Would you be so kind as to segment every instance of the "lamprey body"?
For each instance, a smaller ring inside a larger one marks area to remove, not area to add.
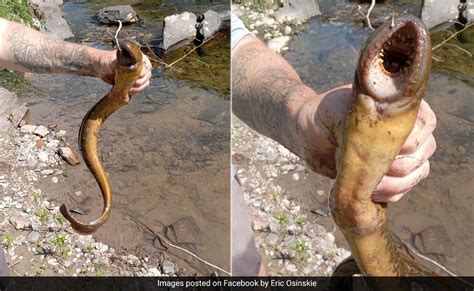
[[[79,221],[70,215],[65,204],[60,205],[60,213],[71,223],[71,227],[77,232],[81,234],[90,234],[96,231],[99,227],[105,223],[110,215],[111,210],[112,194],[109,182],[103,167],[99,159],[97,151],[97,139],[102,125],[107,118],[118,109],[130,101],[129,91],[140,74],[142,67],[142,54],[138,46],[132,43],[127,42],[123,42],[117,51],[118,71],[116,72],[115,83],[110,92],[106,95],[88,111],[83,120],[79,132],[79,146],[84,160],[87,166],[96,180],[102,193],[104,204],[103,212],[99,218],[91,222],[87,223]]]
[[[353,85],[352,107],[347,116],[341,154],[337,161],[337,175],[330,199],[331,209],[334,219],[346,238],[359,268],[363,275],[372,276],[398,276],[427,274],[406,256],[398,252],[387,228],[387,204],[373,202],[370,197],[377,185],[388,170],[414,126],[421,100],[428,82],[431,63],[431,45],[429,33],[423,23],[416,17],[407,15],[395,19],[377,29],[367,41],[361,52]]]

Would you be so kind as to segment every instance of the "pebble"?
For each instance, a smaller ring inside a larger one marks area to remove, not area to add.
[[[300,180],[300,175],[297,173],[293,173],[292,176],[293,180],[297,181]]]
[[[316,193],[318,196],[324,196],[325,195],[325,191],[323,190],[317,190]]]
[[[49,264],[53,266],[55,266],[59,264],[56,258],[52,258],[47,261],[48,263]]]
[[[169,274],[174,273],[175,266],[174,263],[168,260],[164,260],[162,263],[162,270],[164,274]]]
[[[56,184],[56,182],[57,184],[59,180],[58,177],[52,177],[52,182]]]
[[[289,35],[292,33],[292,30],[290,26],[286,26],[284,32],[284,34]]]
[[[50,131],[44,126],[41,125],[37,127],[36,128],[33,133],[41,137],[44,137],[48,135]]]
[[[335,238],[334,234],[333,234],[329,232],[326,235],[326,240],[331,244],[333,244],[335,242]]]

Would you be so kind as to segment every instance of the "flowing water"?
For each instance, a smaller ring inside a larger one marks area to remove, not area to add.
[[[416,187],[399,202],[391,204],[389,214],[390,227],[398,238],[414,246],[421,253],[436,260],[458,275],[474,275],[474,268],[472,262],[474,258],[474,238],[472,232],[474,226],[472,189],[474,189],[474,157],[471,149],[473,145],[474,99],[472,57],[451,46],[447,46],[432,53],[441,61],[434,63],[429,85],[424,97],[437,115],[438,124],[434,134],[438,145],[435,155],[430,159],[431,169],[430,176]],[[354,10],[355,4],[344,1],[333,3],[324,0],[320,7],[324,16],[317,17],[311,20],[306,31],[293,39],[285,56],[298,71],[304,82],[321,92],[342,84],[352,83],[359,50],[370,32],[346,16],[340,17],[346,11]],[[327,196],[321,197],[316,194],[317,190],[323,188],[327,194],[330,187],[330,181],[315,174],[310,174],[310,178],[294,183],[289,176],[281,183],[287,184],[288,190],[295,186],[295,198],[310,201],[310,209],[327,208]],[[459,45],[473,53],[474,29],[471,28],[459,37]],[[393,7],[397,13],[418,11],[416,5],[394,3]],[[335,226],[331,218],[318,218],[331,229]],[[440,32],[433,37],[433,46],[442,41]],[[391,7],[384,16],[389,18]],[[444,274],[431,265],[427,264],[432,269]],[[338,241],[342,242],[343,238],[338,234]]]
[[[229,192],[229,144],[230,134],[229,103],[227,94],[211,89],[204,89],[197,85],[175,78],[164,77],[163,72],[155,70],[150,87],[109,118],[100,132],[98,150],[110,181],[113,193],[112,214],[108,221],[94,236],[113,247],[132,251],[136,254],[150,256],[161,253],[164,249],[157,238],[143,225],[143,222],[155,231],[164,233],[167,226],[173,224],[177,235],[170,238],[199,256],[225,269],[230,269]],[[31,123],[57,127],[67,131],[66,139],[77,153],[77,134],[83,116],[111,87],[97,79],[83,77],[59,75],[29,75],[27,79],[26,94],[20,94],[29,104],[32,114]],[[105,26],[98,26],[93,16],[98,8],[116,4],[132,4],[138,13],[144,12],[145,24],[128,26],[128,33],[135,31],[145,34],[155,35],[161,28],[162,16],[155,1],[71,1],[64,4],[65,18],[69,22],[76,37],[75,41],[88,42],[94,46],[107,47],[106,43],[94,40],[93,36]],[[78,217],[85,222],[96,218],[102,212],[102,198],[96,183],[84,163],[74,167],[64,166],[65,175],[54,185],[49,177],[40,181],[41,187],[59,204],[65,201],[70,207],[79,206],[89,214]],[[210,275],[212,270],[181,253],[164,251],[165,256],[172,256],[182,270],[182,274],[195,274]],[[178,12],[193,7],[200,11],[219,4],[209,3],[192,5],[188,3],[179,5],[169,4],[167,8]],[[175,229],[180,225],[189,230],[184,234]]]

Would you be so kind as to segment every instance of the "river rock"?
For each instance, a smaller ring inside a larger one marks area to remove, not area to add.
[[[20,132],[25,133],[31,134],[32,133],[36,130],[37,126],[35,125],[25,124],[21,126],[20,131]]]
[[[73,166],[79,164],[80,162],[78,155],[72,151],[72,149],[68,147],[59,147],[58,152],[59,155],[69,164]]]
[[[181,244],[185,243],[192,244],[198,244],[198,245],[203,243],[203,235],[197,224],[192,216],[188,216],[180,219],[170,225],[166,229],[166,236],[175,243]]]
[[[415,235],[414,246],[424,253],[435,254],[447,256],[453,256],[455,248],[454,244],[450,238],[444,226],[440,224],[431,226]]]
[[[60,39],[66,39],[74,36],[68,24],[64,18],[60,6],[62,4],[62,0],[30,0],[30,6],[32,9],[34,14],[44,25],[43,31],[50,35]]]
[[[182,12],[184,13],[167,16],[164,21],[163,31],[162,35],[163,39],[162,45],[162,49],[166,50],[175,45],[183,41],[188,40],[193,40],[195,36],[196,30],[195,26],[197,17],[196,15],[190,12]]]
[[[274,233],[269,233],[265,239],[265,243],[270,246],[273,247],[277,244],[279,240],[279,236],[278,235]]]
[[[162,263],[162,270],[164,274],[170,274],[174,273],[175,267],[174,263],[168,260],[164,260]]]
[[[209,10],[204,13],[204,20],[202,21],[203,25],[202,29],[203,33],[203,34],[206,39],[210,37],[216,32],[218,31],[221,26],[222,23],[220,15],[216,12],[212,10]]]
[[[290,41],[291,37],[289,36],[281,36],[270,40],[267,44],[268,48],[278,53],[281,52],[282,48]]]
[[[39,240],[40,237],[40,233],[36,231],[31,231],[28,235],[26,239],[30,242],[35,243]]]
[[[33,133],[41,137],[44,137],[48,135],[50,131],[44,126],[40,125],[41,126],[37,126]]]
[[[30,225],[30,222],[24,218],[23,217],[15,216],[11,216],[9,220],[10,222],[17,230],[28,229]]]
[[[21,122],[28,114],[28,109],[25,104],[20,102],[16,94],[5,89],[0,86],[0,132],[4,131],[10,127],[10,126],[17,127]]]
[[[459,13],[458,6],[461,2],[458,0],[446,0],[442,1],[434,0],[423,0],[423,5],[421,13],[421,18],[429,28],[433,27],[444,22],[457,19]]]
[[[276,10],[275,17],[276,21],[280,23],[298,21],[305,21],[314,16],[321,15],[318,4],[313,0],[290,0],[288,1],[284,1],[284,6],[277,11]]]
[[[100,22],[107,24],[118,24],[118,19],[123,23],[134,23],[139,20],[137,14],[134,10],[130,5],[117,5],[113,6],[107,7],[100,9],[97,15]]]

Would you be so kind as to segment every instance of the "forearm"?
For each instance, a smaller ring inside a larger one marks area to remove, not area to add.
[[[297,73],[281,56],[273,52],[254,36],[245,36],[237,45],[232,53],[232,107],[233,113],[261,134],[268,136],[292,150],[293,139],[296,134],[296,116],[301,106],[310,99],[319,97],[315,91],[308,87],[302,82]]]
[[[85,46],[67,42],[53,38],[28,27],[12,22],[0,18],[0,65],[6,68],[23,72],[46,73],[70,73],[88,76],[98,76],[99,57],[102,52],[99,50]]]

